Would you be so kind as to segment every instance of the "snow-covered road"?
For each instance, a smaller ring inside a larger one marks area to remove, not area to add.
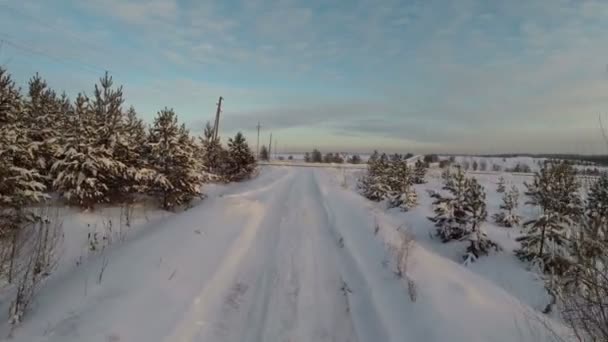
[[[192,209],[158,223],[133,239],[109,251],[66,277],[54,279],[47,284],[22,327],[15,332],[15,340],[32,341],[269,341],[366,341],[376,337],[387,341],[386,330],[371,304],[368,291],[355,291],[356,281],[364,281],[347,255],[344,239],[334,226],[337,219],[364,209],[356,207],[334,211],[321,193],[326,186],[339,186],[328,182],[333,178],[319,177],[320,170],[292,168],[271,168],[253,182],[226,188],[223,194],[215,194]],[[97,282],[104,258],[109,261],[101,283]]]
[[[406,281],[394,275],[391,254],[382,238],[397,228],[386,220],[379,235],[373,230],[383,215],[365,199],[343,187],[344,173],[334,169],[265,167],[257,178],[249,182],[212,188],[209,197],[191,209],[150,225],[126,242],[114,246],[67,274],[53,278],[46,284],[22,325],[15,332],[13,341],[167,341],[291,341],[504,341],[527,340],[528,331],[539,332],[530,319],[536,315],[500,288],[453,262],[417,246],[409,271],[417,283],[417,301],[411,300]],[[534,341],[546,341],[541,333]],[[107,262],[101,282],[98,277]]]

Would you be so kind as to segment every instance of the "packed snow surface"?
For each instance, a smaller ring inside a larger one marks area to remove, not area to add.
[[[510,291],[499,278],[521,279],[527,273],[507,250],[502,257],[479,262],[473,269],[465,267],[448,253],[438,253],[436,247],[421,230],[430,226],[423,218],[386,212],[353,191],[354,170],[265,166],[257,178],[248,182],[210,188],[208,197],[187,211],[154,220],[124,242],[110,247],[102,254],[85,260],[81,265],[49,279],[22,323],[13,333],[12,341],[168,341],[467,341],[552,341],[550,330],[565,332],[561,325],[539,313],[536,294],[542,297],[542,287],[530,280]],[[423,242],[414,242],[406,271],[411,282],[396,276],[392,248],[398,229],[410,229]],[[424,199],[421,204],[421,216],[430,210]],[[484,277],[484,269],[492,271],[493,276]],[[100,282],[99,277],[104,261],[106,265]]]

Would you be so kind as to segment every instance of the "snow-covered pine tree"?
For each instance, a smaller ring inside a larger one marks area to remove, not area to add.
[[[150,187],[150,192],[154,195],[161,197],[161,206],[166,209],[172,209],[180,205],[186,204],[200,194],[201,177],[196,156],[189,145],[191,141],[184,126],[179,127],[176,114],[172,109],[166,108],[159,111],[149,132],[148,143],[150,150],[148,154],[148,164],[157,174]]]
[[[499,193],[505,193],[506,189],[505,181],[504,177],[501,176],[499,179],[497,186],[496,192]]]
[[[207,122],[204,129],[203,136],[199,139],[202,147],[202,163],[206,171],[214,175],[223,177],[224,170],[225,168],[224,151],[220,142],[219,139],[215,138],[214,130],[210,122]]]
[[[608,172],[603,172],[593,183],[588,193],[585,205],[585,218],[582,227],[581,236],[578,240],[577,253],[581,259],[585,259],[590,262],[598,256],[601,255],[608,244]]]
[[[422,184],[426,183],[425,178],[427,170],[426,164],[421,160],[420,159],[416,161],[414,171],[414,183],[417,184]]]
[[[89,100],[86,96],[78,94],[73,110],[74,120],[63,138],[65,142],[56,153],[56,160],[52,166],[51,171],[54,176],[53,187],[69,202],[85,208],[92,208],[95,204],[109,201],[109,184],[113,175],[112,168],[114,162],[111,152],[104,146],[98,144],[95,136],[97,121],[90,109]]]
[[[468,234],[467,222],[467,213],[465,210],[465,205],[467,189],[469,184],[462,170],[458,168],[456,173],[446,173],[444,177],[444,184],[443,189],[447,194],[436,192],[430,196],[434,199],[433,203],[435,216],[428,218],[437,226],[436,235],[444,242],[460,239]]]
[[[559,276],[566,272],[570,264],[570,253],[573,246],[570,245],[571,227],[573,221],[580,218],[581,208],[581,200],[578,194],[578,187],[573,168],[569,165],[564,163],[556,165],[546,165],[536,174],[532,184],[526,184],[528,190],[526,194],[529,198],[527,204],[537,206],[541,209],[541,216],[523,224],[527,229],[525,234],[517,239],[521,244],[521,248],[516,250],[516,254],[520,259],[529,261],[540,266],[545,271]]]
[[[323,162],[323,157],[321,152],[317,149],[313,149],[312,153],[311,154],[311,162],[315,163],[319,163]]]
[[[487,217],[486,202],[486,196],[485,189],[479,184],[475,178],[471,178],[467,180],[467,185],[464,209],[466,213],[468,224],[470,225],[467,238],[469,242],[469,245],[464,256],[465,264],[471,263],[477,259],[482,255],[488,255],[490,248],[499,249],[498,245],[487,237],[486,233],[482,226]]]
[[[265,145],[262,145],[260,152],[259,159],[264,161],[268,161],[269,157],[269,154],[267,149]]]
[[[385,153],[380,156],[376,150],[368,162],[367,173],[359,180],[358,186],[363,196],[373,201],[381,201],[385,199],[391,190],[389,185],[388,178],[389,169],[388,158]]]
[[[14,210],[19,211],[26,205],[42,200],[46,197],[44,193],[45,189],[42,176],[35,167],[35,156],[31,153],[35,144],[29,138],[28,129],[20,119],[24,116],[25,106],[19,90],[6,70],[0,67],[0,210],[0,216],[8,215],[12,217],[15,213]],[[4,234],[0,228],[0,235]]]
[[[250,177],[256,168],[256,161],[247,143],[245,138],[241,132],[238,132],[235,137],[229,139],[228,144],[229,167],[228,172],[229,179],[233,181],[239,181]]]
[[[106,184],[108,188],[108,196],[110,200],[124,200],[125,190],[130,188],[133,179],[132,175],[127,172],[127,166],[121,159],[122,155],[117,155],[118,146],[128,144],[128,133],[125,124],[126,120],[122,107],[124,100],[121,86],[114,88],[114,83],[112,77],[106,72],[104,76],[100,78],[99,83],[95,85],[93,97],[89,103],[90,109],[94,122],[92,129],[93,133],[93,147],[103,149],[108,152],[109,158],[105,160],[105,166],[97,171],[100,173],[105,173]]]
[[[494,220],[498,225],[509,228],[519,226],[521,221],[521,217],[516,213],[519,203],[519,193],[518,189],[513,185],[509,192],[504,192],[503,197],[503,202],[500,206],[501,211],[497,213],[493,216]]]
[[[50,175],[50,169],[55,159],[54,156],[59,147],[58,137],[61,131],[64,127],[61,126],[62,106],[61,101],[40,76],[37,74],[29,80],[28,96],[25,102],[25,110],[22,119],[24,126],[28,133],[28,139],[32,142],[33,148],[31,151],[35,160],[35,164],[29,167],[38,170],[40,174],[45,177],[45,183],[49,188],[52,183]]]
[[[123,180],[121,191],[127,195],[132,195],[136,193],[145,193],[148,186],[155,176],[153,170],[147,168],[147,141],[146,126],[142,120],[138,117],[134,108],[130,107],[127,111],[124,121],[121,126],[122,132],[118,137],[115,147],[114,152],[115,159],[122,163],[125,167]]]
[[[386,184],[389,188],[389,191],[387,195],[389,207],[398,207],[405,211],[410,209],[417,205],[417,195],[415,189],[413,188],[414,178],[413,170],[408,166],[406,160],[400,156],[394,156],[392,157],[388,167],[386,170],[387,174],[384,178]]]

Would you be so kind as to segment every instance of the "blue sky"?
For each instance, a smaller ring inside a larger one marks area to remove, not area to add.
[[[128,102],[148,121],[164,106],[172,107],[195,133],[212,117],[218,95],[226,97],[221,131],[225,136],[242,129],[255,144],[255,126],[260,120],[265,138],[271,130],[278,139],[281,151],[318,149],[365,152],[375,148],[390,151],[476,153],[539,152],[608,153],[597,121],[602,114],[608,127],[608,1],[525,0],[499,1],[471,0],[457,1],[285,0],[151,0],[147,1],[95,0],[0,0],[0,61],[23,86],[34,72],[40,72],[53,87],[73,95],[80,91],[91,93],[94,82],[107,69],[123,87]]]

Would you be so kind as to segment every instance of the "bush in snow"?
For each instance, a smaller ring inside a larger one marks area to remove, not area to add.
[[[149,133],[148,144],[150,149],[148,157],[148,165],[156,173],[150,186],[150,191],[162,198],[161,202],[164,209],[171,209],[180,205],[188,203],[197,196],[200,196],[200,186],[203,181],[194,146],[194,141],[190,138],[184,125],[178,126],[177,117],[173,110],[165,108],[159,112]]]
[[[493,216],[494,220],[498,225],[509,228],[521,225],[520,224],[521,218],[516,212],[518,206],[519,196],[519,192],[514,185],[509,192],[504,192],[503,197],[503,202],[500,206],[501,212],[497,213]]]
[[[250,177],[256,168],[256,161],[242,133],[238,132],[234,138],[229,139],[228,144],[228,164],[227,175],[229,180],[234,181],[239,181]]]

